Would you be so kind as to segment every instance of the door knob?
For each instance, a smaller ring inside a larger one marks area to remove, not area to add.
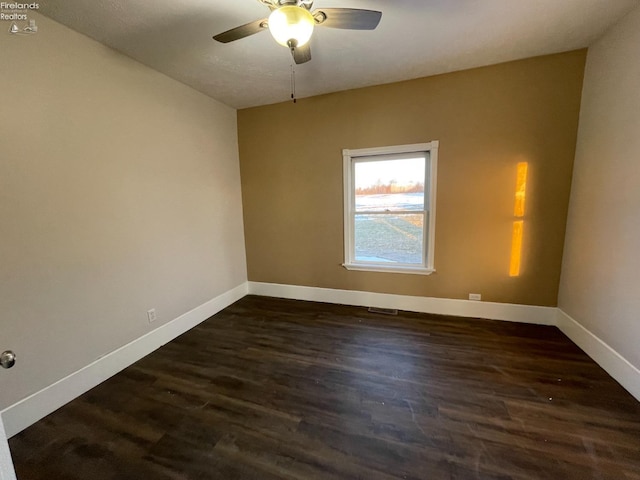
[[[14,366],[16,360],[16,356],[14,352],[8,350],[0,354],[0,364],[3,368],[8,369]]]

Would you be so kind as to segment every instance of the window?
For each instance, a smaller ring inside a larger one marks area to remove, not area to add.
[[[343,150],[344,172],[344,224],[345,269],[355,270],[423,274],[434,273],[435,203],[438,141],[428,143],[378,148],[351,150]]]

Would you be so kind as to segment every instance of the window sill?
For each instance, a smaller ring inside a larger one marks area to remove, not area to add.
[[[435,272],[436,269],[420,267],[396,266],[391,266],[364,264],[348,264],[346,263],[341,265],[347,270],[360,271],[391,273],[413,274],[420,275],[429,275]]]

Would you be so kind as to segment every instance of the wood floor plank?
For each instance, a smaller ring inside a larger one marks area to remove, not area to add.
[[[175,480],[225,479],[349,480],[488,479],[498,480],[559,479],[640,480],[640,404],[556,328],[551,327],[401,312],[396,316],[374,314],[362,308],[250,296],[246,297],[9,440],[19,480],[142,479]]]

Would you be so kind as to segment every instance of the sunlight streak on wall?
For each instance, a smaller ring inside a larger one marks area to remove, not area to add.
[[[510,273],[508,274],[512,277],[516,277],[520,275],[520,269],[522,246],[523,230],[523,226],[524,222],[522,220],[513,222],[512,243],[510,269]]]
[[[517,178],[515,198],[514,217],[523,218],[525,211],[526,183],[527,178],[528,162],[519,162],[517,166]]]
[[[522,251],[523,234],[524,220],[516,220],[513,222],[512,237],[512,244],[509,276],[516,277],[520,275]],[[528,162],[519,162],[517,165],[517,175],[514,210],[514,216],[518,219],[523,218],[525,213],[526,187],[528,166]]]

